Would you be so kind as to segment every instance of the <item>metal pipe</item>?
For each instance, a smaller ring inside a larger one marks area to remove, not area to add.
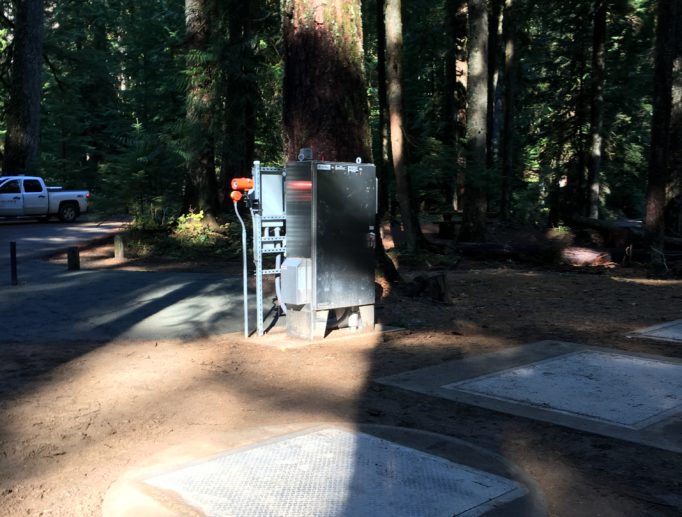
[[[278,302],[281,309],[284,315],[288,314],[286,306],[282,301],[281,290],[281,273],[275,277],[275,291]],[[275,259],[276,263],[275,268],[280,270],[281,264],[281,254],[277,254]]]
[[[248,338],[249,333],[248,322],[248,283],[247,260],[247,233],[245,224],[238,210],[237,201],[233,202],[233,203],[236,214],[240,222],[242,229],[242,245],[243,267],[243,297],[244,319],[244,336]]]

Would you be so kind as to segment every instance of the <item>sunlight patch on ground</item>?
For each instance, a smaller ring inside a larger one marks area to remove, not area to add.
[[[633,278],[617,276],[614,276],[610,279],[616,282],[628,283],[647,286],[656,287],[682,286],[682,280],[672,279],[663,279],[639,278]]]

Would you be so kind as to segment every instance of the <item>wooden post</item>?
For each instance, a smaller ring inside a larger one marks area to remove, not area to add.
[[[16,250],[16,242],[10,242],[10,253],[11,275],[11,285],[18,285],[17,267]]]
[[[117,260],[123,260],[125,257],[125,247],[122,235],[114,235],[114,258]]]
[[[74,270],[80,270],[80,263],[79,252],[78,248],[74,247],[69,247],[67,250],[67,266],[68,270],[76,271]]]

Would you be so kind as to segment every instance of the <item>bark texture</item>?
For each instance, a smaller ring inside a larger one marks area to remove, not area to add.
[[[681,19],[682,13],[678,12],[674,35],[675,39],[673,61],[673,71],[670,131],[670,174],[666,209],[665,214],[665,227],[667,232],[682,236],[682,23]]]
[[[3,174],[32,173],[36,171],[38,153],[40,126],[40,108],[42,85],[41,75],[44,33],[43,20],[43,0],[24,0],[15,3],[16,13],[11,70],[11,78],[9,102],[7,108],[7,128],[3,161]]]
[[[405,146],[403,119],[402,79],[402,23],[401,0],[386,0],[385,9],[386,44],[386,55],[387,67],[386,71],[391,155],[396,182],[396,195],[399,205],[402,222],[405,233],[408,252],[415,252],[419,246],[421,233],[417,216],[412,203],[410,182],[406,167]]]
[[[313,148],[313,158],[334,161],[354,161],[358,157],[366,162],[371,160],[368,108],[364,70],[362,24],[359,0],[320,2],[316,0],[286,0],[282,3],[285,64],[283,89],[284,107],[284,127],[287,157],[292,160],[296,159],[301,148]]]
[[[213,0],[185,0],[186,30],[188,50],[187,64],[189,79],[187,94],[187,106],[186,119],[189,132],[187,145],[188,169],[184,205],[185,210],[203,211],[208,225],[217,226],[215,218],[218,211],[217,181],[215,163],[215,145],[213,135],[213,112],[215,105],[215,95],[214,91],[215,71],[214,60],[210,54],[211,32],[210,22],[213,12],[214,4]]]
[[[468,149],[466,175],[466,185],[463,223],[459,240],[479,241],[485,239],[487,202],[486,190],[487,180],[487,124],[488,102],[488,2],[484,0],[470,0],[468,4],[469,23],[468,56],[467,130],[466,135]]]
[[[678,16],[680,9],[676,0],[660,0],[658,4],[657,16],[653,111],[650,158],[649,162],[645,217],[645,227],[652,237],[652,246],[654,250],[651,258],[653,267],[662,265],[663,261],[664,214],[670,150],[670,131],[672,100],[672,83],[673,49],[675,21]]]
[[[503,81],[504,85],[503,118],[502,143],[502,181],[501,204],[501,215],[504,220],[509,220],[511,213],[511,196],[513,180],[515,176],[514,167],[514,135],[515,113],[516,67],[516,32],[513,0],[506,0],[503,15],[504,65]]]
[[[587,216],[591,218],[598,218],[599,214],[600,190],[600,173],[602,154],[604,146],[603,139],[604,99],[606,47],[607,15],[607,0],[595,0],[593,24],[592,75],[592,84],[590,126],[590,143],[587,184],[588,184]]]
[[[501,19],[504,0],[490,0],[488,8],[489,9],[488,50],[488,75],[487,132],[486,136],[487,144],[487,163],[488,169],[493,169],[496,165],[499,155],[500,117],[501,119],[498,91],[500,72],[500,46],[499,27]]]

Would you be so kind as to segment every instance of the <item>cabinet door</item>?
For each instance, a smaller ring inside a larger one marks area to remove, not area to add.
[[[22,179],[23,195],[24,215],[45,215],[48,211],[48,202],[47,191],[37,179]]]
[[[23,198],[20,187],[19,180],[12,179],[4,182],[0,187],[0,216],[14,216],[23,215]]]

